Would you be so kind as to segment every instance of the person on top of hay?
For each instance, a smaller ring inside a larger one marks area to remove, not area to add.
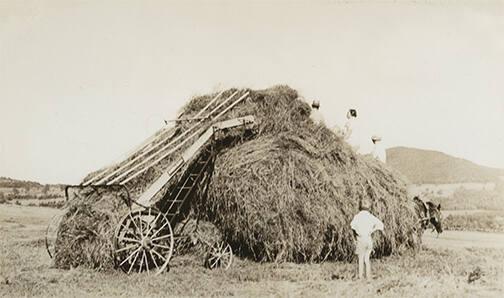
[[[318,125],[325,124],[325,121],[323,116],[319,110],[320,106],[320,102],[318,100],[314,100],[312,103],[312,109],[310,117],[314,123]]]
[[[373,144],[373,149],[372,153],[371,153],[374,158],[381,161],[381,162],[386,163],[386,152],[381,144],[382,139],[380,136],[374,135],[371,138],[371,140]]]
[[[370,255],[373,250],[373,244],[371,235],[374,231],[379,230],[383,231],[384,227],[383,223],[376,217],[370,213],[371,203],[369,199],[361,200],[359,208],[360,212],[354,216],[351,225],[356,241],[356,253],[358,256],[358,269],[359,279],[363,278],[364,264],[365,266],[367,279],[371,278],[371,272]]]
[[[354,121],[357,117],[357,111],[354,109],[349,109],[346,116],[347,120],[345,124],[342,129],[336,125],[333,128],[334,133],[340,137],[344,140],[348,140],[350,137],[352,133],[352,126]]]

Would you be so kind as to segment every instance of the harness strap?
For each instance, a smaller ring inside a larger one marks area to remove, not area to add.
[[[421,200],[425,208],[426,212],[425,215],[427,216],[424,218],[427,218],[427,220],[430,219],[430,213],[428,205],[422,200]]]
[[[423,200],[420,200],[422,203],[425,209],[425,217],[421,218],[418,222],[421,222],[424,226],[424,228],[427,228],[428,224],[429,226],[430,216],[431,218],[430,214],[429,207]]]
[[[429,225],[431,216],[428,205],[422,200],[420,199],[417,200],[421,201],[425,209],[424,217],[421,217],[415,224],[422,223],[422,227],[423,229],[427,229],[428,225]]]
[[[430,218],[431,217],[422,217],[424,218],[420,218],[417,222],[417,223],[424,222],[429,222]]]

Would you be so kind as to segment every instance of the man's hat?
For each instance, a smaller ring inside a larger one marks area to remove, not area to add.
[[[371,137],[371,139],[374,145],[377,141],[378,142],[382,140],[382,138],[380,136],[374,135]]]
[[[313,108],[320,108],[320,104],[319,100],[313,100],[312,105]]]

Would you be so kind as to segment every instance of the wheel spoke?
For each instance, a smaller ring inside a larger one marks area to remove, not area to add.
[[[148,231],[147,230],[147,235],[150,235],[150,233],[152,229],[157,221],[157,220],[161,214],[162,213],[158,213],[156,217],[149,223],[150,227]]]
[[[131,259],[131,258],[133,255],[134,254],[138,251],[139,251],[141,247],[138,248],[134,251],[124,260],[118,265],[121,266],[126,262]]]
[[[130,230],[130,229],[129,225],[125,225],[124,223],[121,223],[122,228],[123,227],[122,231],[124,234],[128,233],[126,232]],[[129,220],[126,221],[129,222]]]
[[[215,255],[211,255],[213,256],[209,258],[208,261],[210,262],[215,259],[219,257]]]
[[[152,222],[153,221],[147,223],[147,234],[144,236],[148,236],[151,231]],[[152,208],[148,208],[148,216],[149,220],[151,217],[151,213],[152,209],[151,211]]]
[[[139,246],[137,245],[129,245],[131,246],[127,246],[122,248],[115,251],[115,253],[118,253],[123,251],[128,250],[132,248],[136,248]]]
[[[142,249],[142,255],[140,259],[140,264],[138,269],[138,273],[140,273],[142,269],[144,258],[145,251],[146,250]]]
[[[150,237],[155,237],[165,226],[169,224],[169,221],[165,221],[165,223]]]
[[[216,258],[212,264],[211,266],[212,270],[214,268],[216,268],[216,266],[219,260],[219,258]]]
[[[128,219],[126,219],[126,225],[123,220],[123,222],[121,222],[121,227],[119,235],[116,237],[120,238],[129,233],[131,234],[132,230],[130,226],[131,225],[131,221]]]
[[[151,257],[151,258],[153,261],[153,262],[157,269],[159,269],[159,266],[158,266],[154,256],[150,250],[149,249],[149,253]]]
[[[140,230],[140,234],[142,238],[144,237],[143,232],[142,221],[143,223],[141,212],[139,209],[138,214],[138,218]]]
[[[152,252],[165,261],[166,261],[166,258],[164,257],[155,250],[151,250]]]
[[[130,214],[132,213],[129,213],[129,217],[130,217],[133,224],[137,230],[140,230],[140,235],[142,235],[143,238],[143,236],[141,231],[138,227],[137,224],[136,224],[134,219],[132,215]]]
[[[170,247],[168,246],[157,244],[153,244],[153,246],[162,248],[166,249],[170,249]]]
[[[135,264],[139,254],[140,254],[140,250],[141,249],[137,250],[137,252],[133,261],[131,264],[129,269],[127,273],[130,274],[131,271],[134,265]]]
[[[139,240],[127,237],[123,237],[119,240],[131,241],[130,242],[140,243],[140,242]]]
[[[155,241],[171,237],[173,236],[170,234],[166,234],[168,235],[161,236],[154,238],[150,239],[153,241]]]
[[[148,262],[147,255],[145,252],[145,249],[143,252],[143,258],[145,258],[145,263],[148,275],[149,274],[150,274],[149,266]]]

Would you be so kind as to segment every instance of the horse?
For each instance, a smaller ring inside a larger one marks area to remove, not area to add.
[[[422,233],[431,225],[436,232],[439,236],[443,231],[442,225],[441,204],[437,205],[429,201],[425,202],[421,200],[418,196],[414,196],[413,200],[415,204],[415,209],[416,213],[419,219],[416,223],[420,225]]]
[[[433,230],[437,230],[438,235],[443,232],[441,221],[442,221],[441,211],[441,204],[437,205],[429,201],[425,202],[421,200],[417,195],[413,198],[415,214],[418,219],[415,223],[411,228],[410,232],[412,233],[410,240],[413,242],[409,242],[414,245],[416,252],[420,251],[422,246],[422,237],[425,230],[432,226]]]

